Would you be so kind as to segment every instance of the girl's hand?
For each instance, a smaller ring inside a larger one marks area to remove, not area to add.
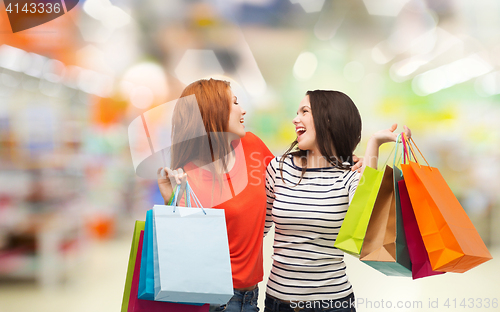
[[[351,169],[353,171],[358,171],[359,174],[361,172],[361,168],[363,165],[363,158],[360,158],[355,155],[353,155],[353,159],[354,165]]]
[[[397,134],[393,132],[397,129],[397,124],[395,123],[388,129],[383,130],[379,131],[372,135],[371,139],[369,140],[374,140],[378,146],[388,142],[395,142],[397,138]],[[411,136],[411,131],[408,127],[404,126],[405,133],[408,138],[412,137]]]
[[[397,124],[393,124],[389,129],[379,131],[372,135],[368,142],[367,147],[365,154],[363,165],[361,169],[363,171],[366,166],[377,169],[378,158],[379,152],[379,147],[383,144],[389,142],[395,142],[398,136],[393,132],[397,129]],[[411,133],[410,129],[404,126],[406,136],[409,138],[411,137]]]
[[[170,200],[173,190],[176,186],[180,184],[181,186],[179,193],[178,199],[176,204],[178,204],[186,187],[187,175],[181,168],[172,171],[167,167],[163,168],[159,168],[157,172],[158,185],[162,196],[166,205]]]

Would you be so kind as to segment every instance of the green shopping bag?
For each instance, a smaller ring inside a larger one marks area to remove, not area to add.
[[[369,167],[365,167],[359,183],[336,239],[334,246],[339,249],[354,256],[359,257],[369,221],[380,187],[384,173],[390,167],[386,166],[384,170],[380,171]]]
[[[141,231],[143,231],[145,227],[145,221],[136,221],[135,224],[134,231],[128,265],[126,278],[124,291],[122,303],[121,312],[127,312],[130,297],[132,281],[135,265],[137,253]]]

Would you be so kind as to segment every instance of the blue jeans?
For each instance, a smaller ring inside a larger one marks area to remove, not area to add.
[[[342,299],[334,300],[301,301],[282,301],[267,294],[266,295],[264,312],[356,312],[354,294],[352,293]]]
[[[259,308],[257,307],[258,297],[258,287],[253,290],[247,291],[245,292],[239,291],[235,289],[233,297],[229,300],[227,304],[218,306],[210,306],[210,311],[217,312],[258,312]]]

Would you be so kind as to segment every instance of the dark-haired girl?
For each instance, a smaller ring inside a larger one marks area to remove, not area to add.
[[[337,235],[359,181],[359,172],[352,171],[354,150],[360,141],[362,124],[360,115],[355,105],[349,97],[342,92],[317,90],[308,92],[299,105],[297,115],[293,120],[297,137],[283,156],[274,158],[267,167],[266,178],[267,209],[265,233],[275,224],[273,264],[266,290],[265,312],[278,311],[355,311],[353,290],[346,274],[346,266],[343,260],[343,252],[333,247]],[[376,168],[377,164],[379,146],[387,142],[394,142],[397,137],[394,132],[398,126],[394,124],[391,128],[377,132],[369,139],[362,169],[366,166]],[[411,136],[409,129],[405,127],[406,135]]]

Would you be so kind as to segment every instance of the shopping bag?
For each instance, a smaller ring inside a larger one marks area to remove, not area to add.
[[[193,303],[202,302],[213,304],[226,304],[233,295],[232,276],[224,209],[195,208],[155,205],[153,209],[153,236],[155,300],[163,301]],[[200,208],[201,205],[187,182],[186,189],[187,205],[192,197]]]
[[[474,267],[491,259],[492,257],[471,221],[447,184],[437,168],[431,167],[426,160],[427,166],[412,161],[402,165],[403,173],[415,216],[433,269],[439,271],[463,273]],[[412,145],[408,146],[413,149]]]
[[[146,220],[144,232],[144,242],[142,252],[142,259],[141,263],[139,283],[138,294],[138,299],[150,300],[154,300],[154,272],[153,249],[153,210],[151,209],[146,212]],[[171,205],[175,196],[175,192],[168,204]],[[189,303],[192,305],[197,305],[201,306],[205,303]],[[190,201],[188,199],[187,203],[190,205]]]
[[[367,166],[364,170],[355,193],[352,199],[345,217],[334,244],[335,247],[345,252],[358,257],[360,254],[363,241],[365,237],[366,231],[384,174],[388,167],[380,171]]]
[[[415,279],[440,274],[444,274],[444,272],[433,271],[431,265],[424,243],[421,236],[408,193],[404,180],[400,180],[398,184],[400,199],[401,210],[402,214],[404,227],[409,254],[412,265],[412,278]]]
[[[209,312],[209,305],[199,306],[187,305],[175,303],[154,301],[138,299],[138,286],[139,282],[142,253],[142,248],[144,244],[144,232],[142,232],[139,242],[139,246],[136,255],[136,260],[134,270],[128,307],[128,312]]]
[[[402,170],[395,166],[393,167],[394,175],[393,186],[395,197],[396,219],[396,256],[397,262],[401,264],[405,268],[409,269],[407,276],[411,276],[412,269],[412,265],[407,242],[406,235],[404,228],[404,220],[402,216],[402,210],[401,205],[400,194],[398,184],[401,181],[403,181],[403,175]]]
[[[144,230],[145,225],[144,221],[136,221],[135,224],[129,260],[127,271],[123,297],[122,301],[121,312],[127,312],[128,310],[129,301],[131,290],[132,282],[136,260],[136,256],[138,249],[141,231]]]
[[[397,167],[394,168],[386,167],[381,184],[368,225],[360,256],[360,260],[378,270],[386,275],[393,276],[411,276],[411,264],[406,244],[402,222],[401,211],[396,206],[396,199],[394,185],[394,179],[400,179],[401,173]]]
[[[142,259],[141,263],[139,283],[138,294],[138,299],[150,300],[154,300],[154,272],[153,249],[153,210],[151,209],[146,212],[146,220],[144,232],[144,242],[142,252]],[[168,204],[171,205],[174,199],[176,193],[174,192]],[[189,303],[192,305],[197,305],[201,306],[205,303]],[[187,200],[188,205],[190,206],[191,202]]]
[[[153,232],[152,218],[153,214],[152,210],[148,210],[146,214],[146,219],[144,233],[144,240],[141,259],[140,275],[138,293],[138,298],[146,300],[154,300],[154,276],[153,253]]]

